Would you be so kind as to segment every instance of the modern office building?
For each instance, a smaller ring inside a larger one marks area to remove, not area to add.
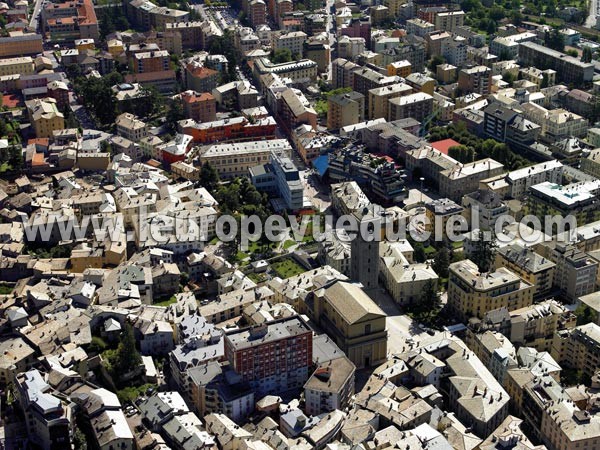
[[[278,209],[286,209],[292,211],[297,211],[302,209],[304,205],[304,190],[302,182],[300,178],[298,169],[289,157],[273,153],[271,154],[270,163],[253,167],[249,169],[250,178],[252,182],[259,191],[263,191],[271,194],[275,197],[277,197],[274,201]]]

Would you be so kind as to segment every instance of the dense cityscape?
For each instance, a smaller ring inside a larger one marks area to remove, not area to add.
[[[94,450],[600,450],[600,5],[598,0],[201,0],[0,0],[0,450]]]

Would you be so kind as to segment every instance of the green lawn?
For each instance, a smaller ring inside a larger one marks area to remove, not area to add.
[[[266,275],[263,273],[259,273],[251,272],[247,274],[248,278],[250,279],[254,282],[258,284],[259,283],[266,281]]]
[[[123,403],[132,402],[141,396],[145,395],[147,388],[152,388],[156,390],[156,385],[147,383],[137,387],[128,387],[117,391],[117,395],[122,404]]]
[[[14,288],[10,286],[6,285],[0,285],[0,295],[7,295],[12,293]]]
[[[296,244],[296,242],[292,240],[286,240],[283,244],[283,249],[287,249]]]
[[[424,249],[426,254],[427,255],[429,256],[434,254],[436,253],[436,249],[432,246],[430,245]]]
[[[303,267],[290,258],[288,258],[272,263],[271,267],[276,274],[280,277],[285,279],[293,276],[297,275],[306,271]]]
[[[240,262],[246,259],[249,255],[246,253],[242,251],[238,251],[235,255],[234,259],[235,261]]]
[[[177,296],[173,295],[171,297],[165,298],[162,297],[155,300],[158,300],[152,303],[156,306],[167,306],[176,302],[176,297]]]

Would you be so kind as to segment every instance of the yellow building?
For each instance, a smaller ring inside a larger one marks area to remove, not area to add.
[[[112,39],[107,42],[107,49],[110,54],[114,57],[116,57],[121,54],[125,51],[124,46],[122,41],[117,39]]]
[[[328,130],[334,130],[358,123],[364,119],[365,99],[364,95],[354,91],[350,92],[331,96],[328,99],[327,126]]]
[[[391,85],[370,89],[368,92],[368,119],[388,118],[389,100],[393,98],[411,94],[413,89],[408,85],[404,83],[397,83]]]
[[[552,289],[554,277],[554,272],[556,264],[531,250],[516,243],[500,248],[496,253],[495,268],[505,267],[514,272],[522,278],[534,286],[534,295],[538,297],[547,293]]]
[[[5,37],[0,37],[0,57],[8,57],[28,55],[35,55],[43,52],[43,43],[41,34],[33,33],[24,33],[21,31],[9,32],[9,35]]]
[[[95,48],[95,44],[94,39],[90,38],[86,38],[84,39],[77,39],[74,41],[75,45],[75,48],[80,52],[84,51],[85,50],[94,50]]]
[[[341,281],[337,281],[330,286],[314,292],[306,303],[307,307],[312,310],[313,319],[317,321],[353,363],[359,368],[368,367],[383,362],[387,356],[387,344],[386,315],[358,285]]]
[[[405,0],[383,0],[382,4],[387,7],[388,7],[390,16],[395,18],[399,16],[400,14],[402,5],[406,4],[408,2]]]
[[[433,200],[425,204],[425,211],[428,222],[425,227],[427,231],[437,233],[441,237],[446,237],[446,227],[449,220],[462,215],[464,208],[448,198],[443,198],[441,199]]]
[[[34,73],[35,69],[34,63],[32,58],[28,56],[24,57],[20,57],[3,59],[0,60],[0,76],[12,75],[17,74],[21,74],[25,75]]]
[[[458,70],[456,66],[449,64],[441,64],[436,67],[436,77],[439,83],[446,84],[454,83],[457,79],[458,74]]]
[[[28,101],[26,103],[30,122],[37,138],[52,138],[54,130],[61,130],[65,128],[64,115],[58,110],[56,100],[52,98],[47,98],[43,99],[36,99]]]
[[[390,63],[387,67],[387,76],[395,76],[406,77],[412,73],[412,66],[410,62],[406,60],[397,61]]]
[[[463,321],[467,321],[473,316],[481,319],[489,311],[504,307],[511,311],[531,305],[533,301],[534,286],[523,280],[516,274],[505,268],[501,268],[489,273],[480,273],[477,265],[468,259],[450,265],[448,288],[448,305],[452,312]]]
[[[434,79],[423,74],[418,72],[415,72],[406,77],[406,83],[411,86],[414,90],[414,92],[423,92],[428,94],[433,95],[435,88],[436,83]]]

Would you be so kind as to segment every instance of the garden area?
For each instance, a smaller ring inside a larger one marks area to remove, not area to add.
[[[299,264],[290,257],[279,260],[279,261],[271,263],[271,268],[275,273],[279,277],[284,279],[289,278],[302,273],[307,270]]]

